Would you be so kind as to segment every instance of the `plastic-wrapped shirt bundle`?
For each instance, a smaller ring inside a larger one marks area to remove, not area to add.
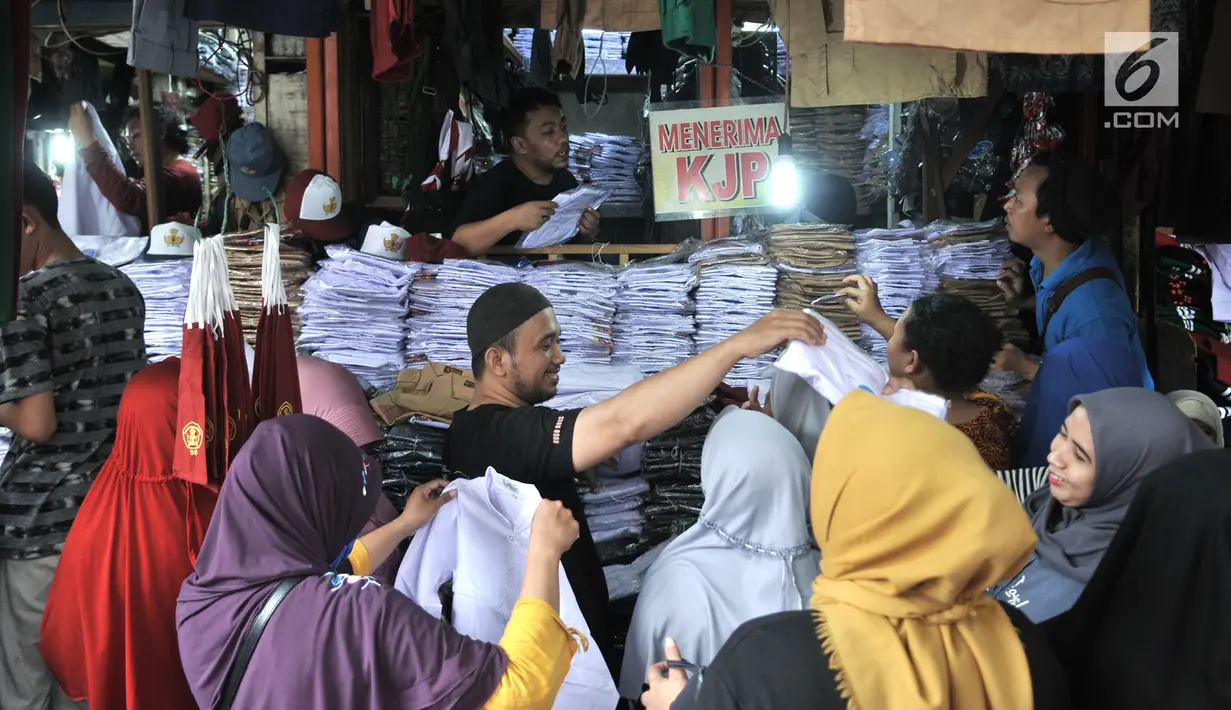
[[[617,310],[615,324],[613,362],[634,365],[647,374],[653,374],[674,366],[692,355],[695,347],[695,302],[690,295],[694,285],[693,269],[687,264],[656,260],[629,265],[618,276]]]
[[[570,170],[583,184],[592,182],[612,191],[607,203],[640,204],[642,200],[642,190],[636,178],[636,170],[644,150],[644,144],[634,137],[599,133],[587,133],[579,135],[570,135]]]
[[[848,180],[856,190],[860,215],[883,211],[887,180],[888,114],[883,106],[842,106],[832,107],[795,109],[790,112],[790,132],[794,139],[794,153],[801,170],[812,173],[830,173]]]
[[[582,29],[586,74],[623,74],[625,52],[631,32],[606,32],[595,29]],[[510,29],[506,28],[504,34],[511,37],[512,44],[525,59],[528,64],[532,60],[533,36],[534,30],[522,29]],[[553,29],[550,33],[553,44],[556,33]]]
[[[927,226],[927,236],[932,255],[933,264],[943,291],[968,298],[995,320],[1008,341],[1021,345],[1028,341],[1028,335],[1017,314],[1008,304],[996,281],[1002,266],[1012,255],[1009,239],[1000,220],[961,225],[939,222]]]
[[[652,486],[644,507],[645,525],[643,537],[649,545],[657,544],[685,530],[696,522],[705,498],[700,484],[701,468],[701,455],[704,441],[717,415],[706,405],[695,411],[676,426],[646,443],[643,459],[643,475]]]
[[[919,296],[936,291],[940,284],[932,263],[925,230],[910,228],[896,229],[872,229],[859,231],[854,234],[858,272],[869,277],[877,284],[880,301],[887,314],[897,320]],[[860,344],[880,361],[885,363],[887,343],[875,330],[865,324],[861,324]]]
[[[467,315],[472,305],[488,288],[502,283],[520,281],[525,274],[519,269],[495,262],[469,260],[447,260],[436,272],[436,278],[430,288],[430,299],[412,297],[411,337],[409,347],[412,357],[420,357],[466,369],[472,364],[466,336]]]
[[[302,305],[299,310],[302,326],[298,342],[299,350],[341,365],[381,389],[391,389],[406,361],[407,319],[410,308],[410,293],[419,269],[419,264],[390,260],[356,251],[347,247],[331,246],[327,249],[330,258],[320,262],[318,272],[304,284]],[[362,324],[362,337],[357,337],[356,324]]]
[[[528,272],[524,281],[537,289],[551,302],[561,329],[561,347],[569,362],[584,364],[609,364],[613,347],[613,334],[616,310],[615,298],[617,289],[616,269],[604,265],[579,262],[560,262],[540,266]]]
[[[742,330],[770,312],[774,308],[778,271],[766,260],[764,243],[744,240],[717,240],[696,251],[689,259],[699,277],[696,293],[696,351],[700,353]],[[768,354],[757,359],[740,361],[727,375],[726,382],[740,386],[763,379],[775,356]]]
[[[145,323],[144,336],[148,359],[154,363],[170,357],[177,357],[181,354],[184,318],[187,304],[193,259],[168,259],[164,260],[143,260],[120,267],[139,289],[145,302]]]
[[[589,492],[583,495],[587,520],[596,544],[623,539],[638,539],[642,535],[645,519],[642,509],[651,486],[641,476],[627,479],[603,479],[599,492]]]
[[[815,299],[830,295],[843,286],[843,279],[856,272],[856,245],[849,228],[845,225],[811,224],[784,224],[771,226],[768,233],[770,254],[779,273],[776,289],[775,305],[779,308],[794,310],[809,308],[828,317],[848,335],[853,336],[858,332],[859,325],[855,316],[844,304],[836,301],[813,305]]]
[[[443,460],[444,445],[446,429],[422,424],[399,424],[390,429],[376,451],[376,455],[382,467],[383,491],[399,510],[404,508],[406,499],[414,488],[422,484],[445,475]]]

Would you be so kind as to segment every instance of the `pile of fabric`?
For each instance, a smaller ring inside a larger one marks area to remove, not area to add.
[[[844,106],[834,107],[793,109],[790,113],[790,125],[794,154],[801,170],[807,173],[830,173],[848,180],[855,189],[861,215],[883,210],[887,184],[888,116],[885,106]]]
[[[948,223],[937,223],[928,227],[927,237],[932,256],[933,265],[943,291],[968,298],[993,318],[1004,334],[1007,341],[1023,346],[1028,343],[1029,337],[1016,312],[1008,304],[996,281],[1003,264],[1012,257],[1009,239],[1000,219],[986,222],[959,225]]]
[[[812,305],[814,300],[834,293],[843,286],[843,279],[856,273],[856,244],[849,228],[844,226],[819,224],[772,225],[768,233],[769,252],[779,272],[776,288],[775,305],[780,308],[795,310],[810,308],[829,318],[849,337],[858,338],[859,324],[853,313],[840,302],[833,301]]]
[[[697,276],[696,303],[696,351],[701,352],[736,334],[770,312],[774,307],[778,271],[766,257],[764,244],[754,240],[731,240],[716,240],[695,251],[689,259]],[[765,379],[775,359],[773,352],[759,358],[741,361],[728,372],[726,382],[739,386]]]
[[[245,342],[255,345],[257,324],[261,306],[261,279],[264,237],[257,233],[245,236],[237,235],[224,238],[231,286],[242,314]],[[280,244],[281,264],[284,284],[290,307],[294,331],[297,339],[300,331],[299,307],[301,300],[301,288],[312,273],[312,254],[306,249],[284,241]]]
[[[675,262],[669,257],[630,264],[618,276],[617,309],[615,321],[613,363],[635,365],[642,373],[651,374],[670,368],[691,356],[694,352],[695,318],[696,305],[691,295],[694,284],[692,269],[688,264]]]
[[[636,178],[637,167],[644,150],[644,144],[634,137],[599,133],[587,133],[578,135],[570,135],[570,170],[581,183],[594,183],[613,192],[605,203],[642,204],[642,190]]]
[[[408,325],[407,364],[413,367],[420,366],[431,359],[425,349],[425,340],[415,336],[416,329],[422,325],[423,319],[437,313],[443,301],[443,289],[438,279],[439,270],[443,267],[438,264],[418,264],[418,270],[410,296],[410,309]]]
[[[613,336],[616,314],[617,270],[607,265],[575,261],[546,263],[527,272],[524,282],[540,291],[551,303],[561,329],[561,347],[569,362],[580,364],[602,365],[610,364],[614,345]]]
[[[409,322],[411,334],[408,359],[422,358],[463,368],[471,367],[471,357],[466,335],[467,316],[474,301],[490,287],[502,283],[520,281],[524,273],[514,267],[480,260],[447,260],[435,272],[435,279],[417,284],[412,295],[412,316]]]
[[[302,327],[297,340],[298,350],[341,365],[381,389],[389,389],[406,362],[407,318],[410,308],[410,292],[419,268],[419,264],[396,261],[364,253],[342,246],[330,246],[327,250],[329,258],[320,262],[318,272],[303,285],[303,302],[299,309]]]
[[[595,543],[601,545],[604,564],[624,562],[631,555],[638,554],[643,548],[641,543],[646,520],[643,508],[651,487],[644,477],[638,476],[627,478],[605,476],[600,479],[600,490],[584,489],[582,498],[585,505],[585,512]]]
[[[144,336],[148,360],[152,363],[180,355],[182,344],[182,330],[187,303],[193,260],[189,259],[139,261],[120,268],[141,291],[145,304],[146,314]],[[252,327],[256,325],[254,311]]]
[[[383,491],[398,510],[404,509],[407,498],[417,485],[445,476],[443,456],[446,429],[436,426],[417,423],[398,424],[387,431],[383,441],[375,451],[382,468]]]
[[[702,406],[673,428],[646,443],[643,456],[643,476],[651,485],[643,511],[646,520],[643,537],[648,548],[682,532],[695,523],[705,498],[700,484],[702,451],[706,437],[716,417],[711,408]]]
[[[886,313],[895,319],[900,318],[918,296],[936,291],[939,287],[939,279],[933,269],[925,230],[909,228],[861,230],[855,233],[856,261],[859,273],[869,277],[877,284],[879,298]],[[861,323],[860,344],[882,362],[886,359],[886,341],[873,328]]]

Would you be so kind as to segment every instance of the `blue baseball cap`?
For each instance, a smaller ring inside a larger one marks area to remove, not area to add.
[[[231,188],[234,193],[251,202],[259,202],[269,199],[281,183],[287,161],[271,132],[262,123],[255,122],[246,124],[231,134],[227,142],[227,156],[229,163]]]

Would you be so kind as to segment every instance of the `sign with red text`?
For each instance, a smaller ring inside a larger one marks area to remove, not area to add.
[[[649,112],[655,216],[656,221],[694,219],[758,211],[773,206],[769,187],[771,171],[778,156],[778,138],[785,133],[783,103],[750,103],[719,107],[676,108],[682,104]]]

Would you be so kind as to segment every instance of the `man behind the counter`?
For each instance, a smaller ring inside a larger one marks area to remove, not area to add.
[[[456,412],[446,438],[444,457],[447,468],[469,477],[482,476],[488,466],[515,480],[536,485],[544,498],[560,500],[580,522],[580,537],[561,561],[595,641],[605,648],[607,586],[577,488],[577,479],[627,447],[644,442],[671,428],[698,407],[739,360],[758,357],[794,338],[812,344],[824,343],[825,333],[817,320],[803,312],[773,311],[748,328],[679,365],[641,381],[608,400],[586,408],[560,411],[538,406],[555,395],[565,357],[560,348],[560,328],[550,302],[535,289],[522,283],[495,285],[476,300],[467,317],[467,336],[476,384],[472,406]]]
[[[569,135],[559,96],[545,89],[532,86],[515,92],[503,117],[504,134],[509,142],[509,157],[478,178],[471,186],[456,219],[452,240],[473,256],[480,256],[497,244],[513,244],[526,232],[539,228],[554,214],[556,205],[552,200],[560,193],[577,188],[579,183],[569,171]],[[594,238],[599,232],[599,213],[588,208],[578,223],[579,235]]]

